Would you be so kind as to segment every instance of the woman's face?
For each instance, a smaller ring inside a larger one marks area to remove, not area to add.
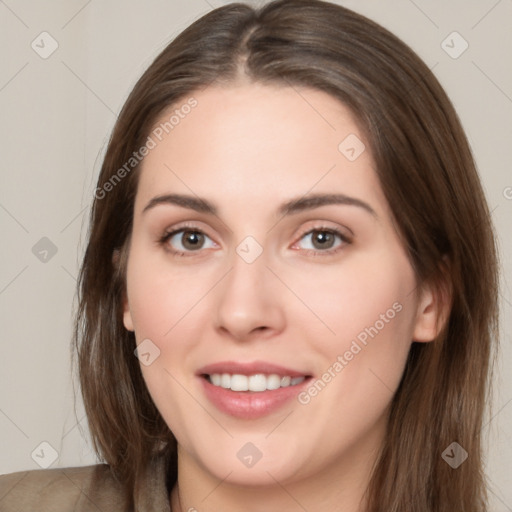
[[[180,445],[180,460],[215,479],[246,485],[284,484],[327,471],[343,472],[364,470],[382,442],[389,403],[399,383],[412,339],[427,341],[432,331],[428,318],[428,297],[417,293],[414,273],[393,225],[389,209],[377,178],[371,152],[350,111],[329,95],[316,90],[246,84],[221,88],[215,85],[196,93],[185,108],[188,98],[161,116],[148,140],[149,152],[143,161],[136,198],[127,272],[127,298],[124,317],[125,328],[135,331],[143,375],[152,398]]]

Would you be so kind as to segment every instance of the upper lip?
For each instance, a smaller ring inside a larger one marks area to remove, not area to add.
[[[231,375],[236,374],[244,375],[248,376],[258,374],[276,374],[282,377],[285,376],[295,377],[310,376],[308,373],[292,369],[272,363],[263,361],[246,362],[224,361],[222,362],[213,363],[200,368],[197,372],[198,376],[204,375],[221,374],[226,373]]]

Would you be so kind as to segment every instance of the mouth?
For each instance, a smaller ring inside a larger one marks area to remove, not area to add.
[[[292,400],[309,382],[313,378],[312,374],[268,363],[259,362],[247,363],[224,362],[210,365],[199,370],[196,375],[201,381],[206,398],[221,412],[240,419],[256,419],[270,414],[279,410]]]
[[[289,375],[281,376],[277,374],[272,374],[268,375],[262,373],[250,375],[222,373],[214,373],[212,374],[204,374],[201,376],[214,386],[233,391],[242,392],[248,391],[258,393],[299,385],[306,380],[309,376],[304,376],[292,377]]]

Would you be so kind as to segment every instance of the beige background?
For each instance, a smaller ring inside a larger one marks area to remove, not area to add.
[[[96,462],[89,445],[82,407],[78,400],[75,407],[70,358],[71,315],[78,264],[83,251],[88,211],[105,146],[116,116],[134,83],[158,52],[187,25],[213,8],[228,3],[212,0],[153,0],[149,1],[93,0],[0,0],[0,38],[2,61],[0,69],[0,128],[1,152],[0,221],[2,237],[0,276],[1,347],[0,370],[0,473],[37,468],[52,462],[52,468]],[[432,68],[454,102],[466,130],[476,158],[498,233],[503,265],[502,308],[502,349],[493,410],[483,430],[490,435],[487,462],[494,511],[512,511],[512,389],[511,310],[512,242],[510,220],[512,216],[511,128],[512,98],[512,0],[459,0],[455,1],[427,0],[358,1],[349,0],[337,2],[376,20],[407,42]],[[453,54],[463,49],[464,41],[470,46],[456,59],[442,48],[448,43]],[[59,47],[48,57],[53,44]]]

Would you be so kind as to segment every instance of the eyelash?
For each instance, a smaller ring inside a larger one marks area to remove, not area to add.
[[[352,240],[345,234],[335,228],[320,226],[308,230],[300,236],[299,241],[316,232],[329,233],[337,237],[341,240],[341,244],[337,247],[333,249],[323,250],[305,249],[303,250],[306,254],[316,256],[331,256],[336,254],[346,246],[352,243]],[[188,257],[193,256],[195,252],[199,253],[202,250],[194,251],[181,251],[169,248],[168,241],[177,234],[188,231],[198,233],[210,238],[204,231],[194,226],[189,226],[185,225],[173,230],[165,232],[159,240],[158,243],[174,256],[181,257]]]

